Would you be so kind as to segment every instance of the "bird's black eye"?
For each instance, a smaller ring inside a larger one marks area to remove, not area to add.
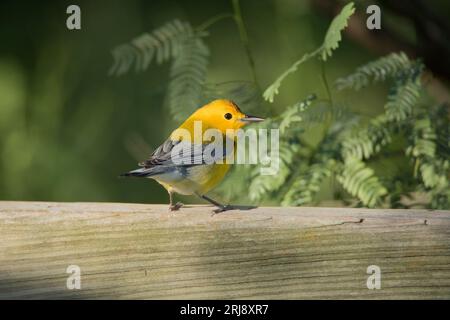
[[[231,113],[227,113],[224,115],[225,119],[230,120],[232,118],[232,114]]]

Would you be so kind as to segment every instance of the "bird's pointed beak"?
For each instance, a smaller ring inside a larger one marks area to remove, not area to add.
[[[242,118],[239,120],[245,123],[247,123],[260,122],[265,120],[264,118],[248,115],[244,115],[246,116]]]

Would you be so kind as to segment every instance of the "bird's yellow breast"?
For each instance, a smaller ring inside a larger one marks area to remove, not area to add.
[[[156,176],[153,178],[157,181],[169,191],[173,191],[185,195],[189,195],[198,194],[203,195],[216,186],[224,177],[230,168],[230,164],[209,164],[207,165],[200,165],[189,167],[183,170],[179,170],[174,172]]]

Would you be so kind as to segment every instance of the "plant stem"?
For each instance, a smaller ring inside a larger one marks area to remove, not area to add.
[[[332,108],[334,107],[333,102],[333,100],[330,88],[326,77],[325,66],[325,62],[323,61],[321,61],[321,75],[323,82],[324,85],[327,93],[328,98],[331,104]]]
[[[334,104],[330,88],[326,77],[325,66],[325,62],[321,60],[321,77],[325,88],[327,93],[328,99],[330,103],[331,108],[331,112],[325,125],[324,137],[325,136],[326,136],[329,130],[331,125],[334,118]]]
[[[234,18],[238,28],[239,29],[240,39],[243,45],[246,52],[249,63],[251,70],[254,83],[259,87],[256,75],[255,67],[255,63],[249,46],[247,30],[243,21],[239,0],[232,0],[232,4],[234,13]]]
[[[323,140],[325,140],[328,134],[334,119],[334,104],[333,99],[329,85],[327,80],[325,67],[325,63],[322,59],[321,62],[321,75],[323,83],[327,93],[328,99],[330,103],[331,108],[331,112],[328,118],[324,129],[324,133]],[[333,192],[333,194],[336,189],[336,179],[335,174],[333,171],[330,178],[331,189],[332,187]],[[334,193],[333,195],[333,200],[334,198]]]
[[[221,20],[229,18],[234,19],[234,14],[230,13],[222,13],[212,17],[204,22],[195,29],[199,32],[203,31],[207,29],[212,25],[216,23]]]

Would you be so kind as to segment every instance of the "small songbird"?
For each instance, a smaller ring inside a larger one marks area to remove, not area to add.
[[[184,195],[196,195],[217,207],[215,213],[233,209],[231,205],[224,205],[208,197],[206,193],[216,186],[224,177],[230,168],[230,164],[224,159],[231,154],[226,145],[230,130],[237,130],[250,123],[263,121],[265,119],[244,114],[235,103],[229,100],[220,99],[211,102],[195,111],[180,127],[173,131],[168,139],[152,153],[148,159],[139,164],[140,168],[126,173],[121,176],[152,178],[162,185],[168,191],[170,202],[169,209],[173,211],[177,210],[184,204],[180,203],[173,204],[173,193],[178,193]],[[210,162],[203,160],[204,152],[215,145],[217,139],[203,140],[204,134],[208,129],[212,129],[220,133],[222,139],[221,144],[223,152],[211,153],[215,160],[224,160]],[[187,155],[181,155],[173,149],[191,150]],[[235,143],[235,137],[231,137],[233,144]],[[197,130],[200,122],[201,130]],[[200,148],[198,142],[198,138],[201,142]]]

